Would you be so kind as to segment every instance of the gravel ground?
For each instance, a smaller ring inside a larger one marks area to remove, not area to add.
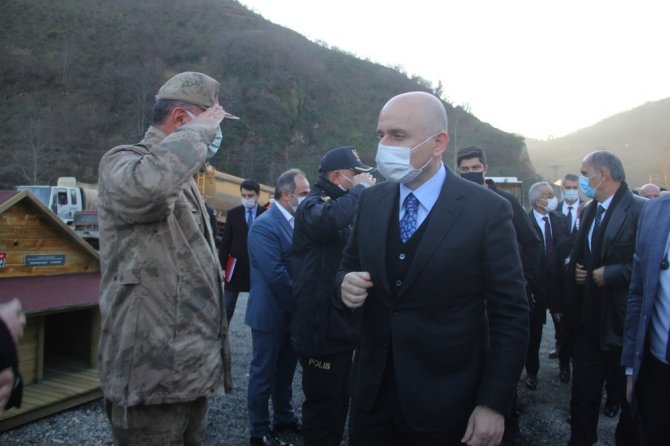
[[[568,421],[570,384],[561,383],[558,378],[558,361],[549,359],[547,355],[553,344],[553,326],[550,321],[545,327],[541,353],[541,364],[537,390],[529,391],[523,384],[519,384],[520,437],[515,444],[522,446],[549,446],[566,445],[569,435],[569,425]],[[250,330],[243,322],[247,298],[246,294],[241,294],[231,326],[231,338],[233,354],[233,375],[235,387],[233,394],[211,399],[209,406],[209,422],[206,445],[248,445],[248,422],[246,412],[246,394],[250,356]],[[34,422],[4,433],[0,433],[0,446],[38,445],[42,446],[61,445],[112,445],[111,433],[100,399],[67,411]],[[598,446],[614,446],[613,436],[616,420],[600,416]],[[299,365],[294,380],[294,404],[299,415],[303,396],[300,388],[301,370]],[[281,438],[300,446],[300,439],[286,435]]]

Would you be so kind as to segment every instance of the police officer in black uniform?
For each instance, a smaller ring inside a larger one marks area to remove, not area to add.
[[[303,367],[303,378],[302,383],[305,400],[302,407],[304,445],[339,445],[345,424],[349,400],[349,379],[353,352],[359,336],[360,314],[336,309],[333,304],[335,290],[334,279],[345,246],[349,236],[359,198],[365,188],[374,185],[376,181],[371,173],[373,168],[363,164],[353,147],[339,147],[328,151],[320,161],[318,182],[296,211],[293,237],[292,270],[294,277],[291,330],[292,342]]]

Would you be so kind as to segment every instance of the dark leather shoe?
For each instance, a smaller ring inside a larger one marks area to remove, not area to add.
[[[288,423],[273,425],[272,427],[271,434],[276,435],[282,433],[289,433],[298,435],[302,433],[302,423],[296,419]]]
[[[619,412],[619,407],[618,403],[606,402],[603,412],[606,417],[612,418],[616,416]]]
[[[293,444],[284,442],[271,435],[266,434],[261,437],[250,437],[250,446],[293,446]]]
[[[556,348],[551,351],[550,351],[548,356],[550,359],[554,359],[558,358],[559,354],[559,352],[557,348]]]
[[[559,377],[560,381],[564,383],[568,383],[570,379],[571,373],[569,364],[560,364],[560,368]]]
[[[538,383],[537,376],[535,375],[527,375],[525,379],[525,383],[528,389],[532,390],[536,390]]]

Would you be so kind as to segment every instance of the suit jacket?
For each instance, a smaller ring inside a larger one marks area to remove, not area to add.
[[[575,223],[577,219],[578,221],[577,214],[577,210],[579,206],[583,203],[583,200],[579,199],[573,205],[573,215],[572,228],[568,228],[570,234],[576,233],[577,229]],[[566,219],[566,225],[567,223],[567,215],[563,214],[563,210],[564,200],[558,202],[556,212],[561,213]]]
[[[425,222],[426,227],[404,281],[396,292],[392,294],[386,256],[389,221],[399,218],[393,211],[399,198],[399,184],[385,182],[365,190],[362,194],[353,230],[338,272],[337,284],[349,271],[368,271],[374,284],[362,309],[362,332],[352,374],[352,405],[365,412],[373,406],[388,364],[387,359],[392,358],[398,396],[407,423],[416,431],[433,431],[465,428],[469,416],[475,405],[486,405],[503,414],[507,412],[525,360],[528,337],[528,308],[521,262],[517,247],[510,204],[487,189],[448,172],[439,197]]]
[[[535,308],[541,311],[544,319],[547,307],[553,313],[562,313],[563,303],[563,260],[560,256],[562,246],[569,242],[569,235],[566,217],[560,212],[555,211],[548,213],[552,234],[555,257],[553,261],[553,268],[548,268],[549,263],[546,254],[546,249],[542,249],[540,263],[540,280],[545,283],[546,294],[536,298]],[[543,233],[531,209],[529,216],[532,226],[541,240],[544,240]]]
[[[289,331],[289,313],[291,298],[292,281],[290,271],[290,262],[292,247],[292,235],[293,229],[280,210],[278,202],[268,211],[259,216],[250,229],[248,236],[248,244],[251,284],[245,319],[245,323],[255,330],[270,332]]]
[[[537,236],[523,207],[516,197],[510,193],[496,187],[495,182],[487,178],[486,183],[489,189],[507,200],[512,205],[513,218],[512,222],[516,233],[516,238],[522,263],[524,274],[531,292],[536,293],[543,287],[538,278],[539,270],[538,266],[543,249],[543,239]]]
[[[623,328],[630,282],[638,221],[641,210],[647,200],[633,194],[626,183],[622,182],[613,199],[602,221],[596,239],[592,241],[593,270],[605,265],[605,287],[597,287],[589,274],[586,284],[578,285],[575,281],[575,264],[583,261],[585,244],[599,204],[595,199],[583,209],[579,232],[576,237],[567,271],[566,288],[566,310],[565,315],[569,330],[567,334],[573,339],[584,322],[584,300],[595,299],[600,309],[598,316],[600,348],[604,351],[622,347]]]
[[[235,257],[237,261],[231,281],[225,283],[225,289],[240,292],[245,292],[249,291],[250,283],[249,262],[247,244],[248,228],[246,221],[246,208],[240,205],[228,211],[224,228],[221,246],[219,252],[219,258],[223,269],[226,268],[227,261],[229,256]],[[262,207],[257,205],[254,220],[266,210]]]
[[[666,196],[649,201],[645,207],[640,218],[636,249],[634,257],[629,298],[625,323],[622,365],[633,368],[633,380],[637,380],[645,351],[645,344],[659,287],[660,264],[666,253],[666,243],[670,230],[670,197]]]

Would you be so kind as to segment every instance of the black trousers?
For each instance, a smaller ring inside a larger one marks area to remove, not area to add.
[[[348,412],[350,393],[350,379],[352,359],[352,352],[316,358],[300,355],[299,359],[303,368],[302,385],[305,400],[302,407],[303,433],[303,446],[340,445]]]
[[[625,397],[626,391],[626,380],[624,367],[619,366],[621,355],[621,348],[602,352],[599,342],[599,332],[597,327],[583,327],[576,338],[573,350],[573,373],[572,390],[570,406],[571,416],[571,434],[568,446],[589,446],[597,442],[597,426],[604,382],[607,375],[608,368],[616,367],[617,371],[612,378],[612,383],[621,403],[621,408],[615,434],[615,446],[637,446],[639,443],[636,424]]]
[[[668,426],[670,419],[668,412],[668,403],[670,399],[670,366],[659,361],[647,350],[636,386],[636,400],[641,420],[640,424],[641,440],[641,446],[670,446],[670,436],[668,432]]]
[[[541,345],[543,328],[545,321],[545,308],[534,308],[531,311],[530,315],[529,336],[529,340],[525,365],[526,371],[528,375],[536,376],[538,373],[540,365],[539,351]]]
[[[462,429],[455,431],[418,432],[412,429],[406,422],[398,397],[394,371],[392,366],[388,365],[392,363],[392,359],[389,355],[386,371],[376,401],[370,411],[361,411],[352,400],[349,424],[349,446],[429,446],[433,445],[448,446],[462,446],[460,440],[465,432],[465,423]]]

